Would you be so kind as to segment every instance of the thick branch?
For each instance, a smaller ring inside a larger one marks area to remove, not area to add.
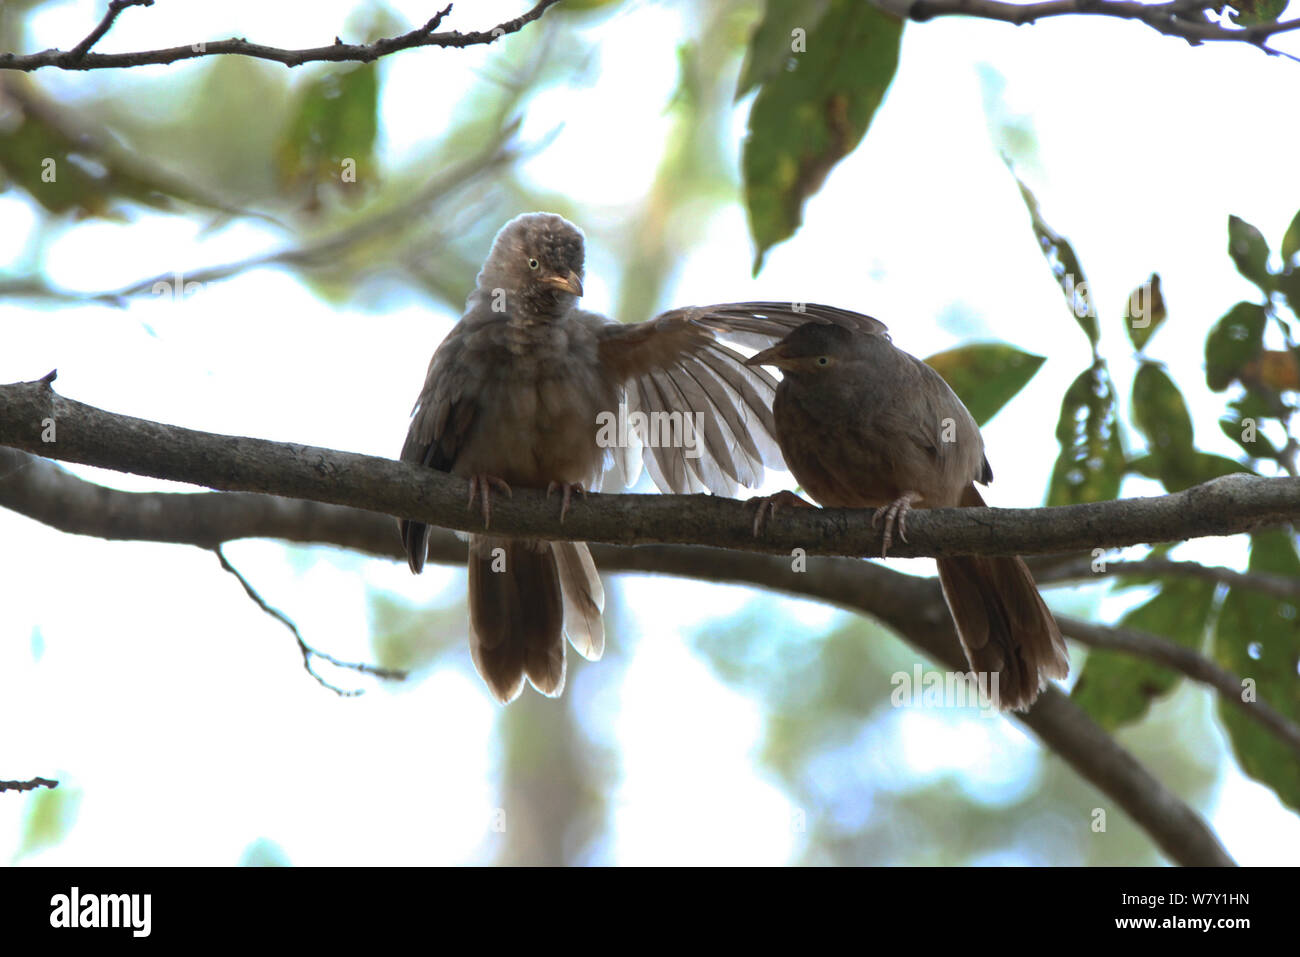
[[[396,559],[403,558],[392,519],[375,513],[257,494],[132,493],[108,489],[80,479],[47,461],[0,449],[0,503],[62,530],[113,539],[137,539],[192,544],[209,549],[221,542],[247,537],[277,538],[302,543],[329,544]],[[591,551],[603,570],[672,574],[709,580],[742,583],[829,602],[877,618],[933,660],[956,669],[965,669],[962,654],[934,581],[900,574],[877,564],[842,558],[810,558],[805,572],[794,572],[788,558],[681,546],[612,547],[596,545]],[[1184,864],[1225,864],[1232,863],[1204,822],[1055,688],[1048,690],[1028,715],[1016,715],[1081,775],[1122,806],[1172,860]],[[431,537],[430,561],[463,562],[466,545],[444,531]]]
[[[231,491],[256,491],[408,517],[453,530],[481,531],[481,518],[466,508],[468,486],[462,479],[405,463],[320,448],[200,432],[108,412],[64,398],[51,389],[47,380],[0,386],[0,443],[50,458]],[[890,554],[896,557],[930,557],[969,554],[1006,555],[1107,548],[1243,532],[1300,518],[1300,479],[1232,475],[1171,495],[1043,509],[958,508],[914,511],[908,518],[909,543],[895,543]],[[558,506],[540,490],[518,489],[512,498],[499,497],[494,503],[492,531],[507,535],[631,545],[661,543],[695,544],[789,555],[797,549],[810,554],[857,556],[880,554],[881,540],[867,510],[791,509],[779,512],[759,540],[752,535],[752,512],[743,502],[710,496],[591,495],[561,523]]]
[[[126,6],[151,5],[153,0],[111,0],[108,13],[94,31],[69,52],[52,49],[32,54],[0,54],[0,68],[28,72],[51,66],[67,70],[90,70],[168,64],[178,61],[218,55],[238,55],[278,62],[292,67],[311,62],[370,62],[398,51],[422,47],[460,48],[488,44],[537,20],[559,0],[542,0],[521,16],[504,22],[487,31],[464,33],[457,31],[438,33],[434,32],[451,10],[450,4],[422,26],[399,36],[381,39],[369,44],[346,44],[337,39],[329,46],[291,50],[256,44],[242,38],[197,43],[157,50],[107,54],[90,52],[90,47],[107,33],[120,10]]]

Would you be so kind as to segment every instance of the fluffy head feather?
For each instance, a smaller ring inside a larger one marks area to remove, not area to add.
[[[503,298],[506,312],[551,319],[563,314],[573,307],[577,297],[581,296],[584,265],[584,237],[579,229],[558,215],[543,213],[532,213],[519,216],[505,224],[498,233],[488,258],[478,277],[478,294]]]

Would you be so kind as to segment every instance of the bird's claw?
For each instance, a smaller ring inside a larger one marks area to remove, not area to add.
[[[575,490],[585,499],[587,493],[582,483],[574,483],[551,481],[548,485],[546,494],[548,499],[556,489],[560,489],[562,494],[560,520],[562,524],[571,502],[572,494]]]
[[[779,507],[786,506],[813,508],[814,506],[793,492],[787,490],[783,490],[768,496],[759,496],[749,499],[746,503],[747,508],[757,508],[753,524],[753,534],[755,538],[759,537],[766,526],[768,521],[776,512]]]
[[[894,530],[897,529],[898,539],[905,543],[909,542],[905,533],[907,513],[911,510],[913,502],[920,500],[921,494],[913,492],[907,492],[889,504],[876,509],[873,514],[871,524],[874,529],[881,526],[883,520],[883,540],[881,556],[884,559],[893,540]]]
[[[508,497],[513,497],[512,489],[504,480],[498,477],[484,474],[469,475],[469,497],[467,505],[467,511],[473,508],[476,497],[481,498],[481,508],[484,519],[484,529],[490,528],[491,504],[491,489],[495,488],[506,493]]]

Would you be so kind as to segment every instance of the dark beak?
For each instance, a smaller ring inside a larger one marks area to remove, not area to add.
[[[542,281],[555,287],[560,290],[578,297],[583,296],[583,287],[580,277],[571,269],[566,275],[553,275],[545,277]]]
[[[783,343],[779,343],[768,349],[758,352],[743,363],[747,366],[757,366],[770,365],[780,369],[785,368],[789,358]]]

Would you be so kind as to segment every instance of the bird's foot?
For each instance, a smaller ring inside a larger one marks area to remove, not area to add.
[[[484,529],[489,528],[491,512],[491,489],[495,488],[499,491],[504,491],[509,498],[513,496],[510,486],[500,477],[483,474],[469,475],[469,497],[467,505],[467,510],[473,509],[476,497],[481,498],[481,508],[484,519]]]
[[[778,508],[784,506],[811,508],[816,507],[789,490],[783,490],[769,496],[760,496],[749,499],[746,503],[747,508],[752,507],[756,508],[756,512],[753,525],[753,534],[756,538],[760,536],[770,518],[775,515]]]
[[[895,530],[897,529],[898,539],[907,544],[905,531],[906,515],[912,508],[912,503],[922,500],[921,494],[916,492],[906,492],[891,503],[874,511],[871,524],[874,529],[881,526],[883,520],[883,541],[881,557],[885,558],[892,542]]]
[[[548,485],[546,494],[548,499],[557,488],[561,491],[561,506],[560,521],[563,522],[571,502],[572,493],[576,491],[585,499],[587,493],[582,483],[573,483],[552,481]]]

